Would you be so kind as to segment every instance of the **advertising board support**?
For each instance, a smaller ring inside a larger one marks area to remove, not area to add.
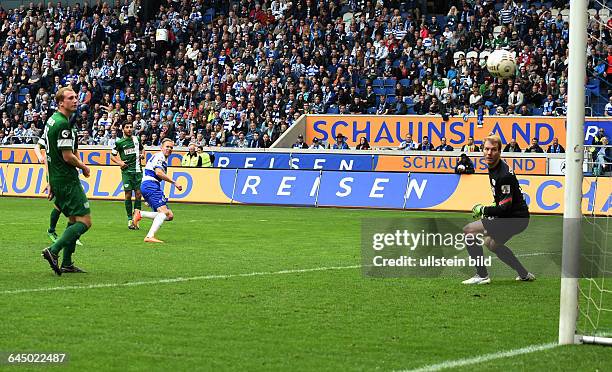
[[[404,195],[404,202],[402,208],[403,210],[404,208],[405,210],[408,199],[408,195],[409,191],[410,183],[411,172],[408,172],[407,175],[407,180],[406,187]]]
[[[318,183],[317,188],[315,199],[315,203],[314,206],[317,207],[318,207],[318,201],[319,197],[320,187],[322,180],[322,178],[323,170],[320,170],[319,173],[319,179]]]
[[[3,196],[5,190],[8,190],[7,180],[6,179],[6,175],[8,174],[10,163],[7,163],[5,167],[3,164],[0,164],[1,168],[0,170],[1,170],[0,174],[2,175],[1,179],[2,183],[0,185],[0,196]]]
[[[375,171],[376,169],[377,163],[376,159],[377,159],[375,155],[373,153],[371,156],[371,165],[370,170]]]
[[[233,183],[232,194],[230,200],[230,204],[233,204],[234,200],[235,193],[237,180],[238,172],[239,169],[236,169],[234,173],[234,179]]]

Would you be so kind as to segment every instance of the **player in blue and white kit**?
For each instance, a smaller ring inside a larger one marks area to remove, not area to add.
[[[138,226],[139,222],[143,217],[153,219],[152,225],[147,235],[144,239],[144,242],[157,243],[164,243],[155,237],[155,234],[161,226],[165,220],[171,221],[174,215],[167,205],[167,199],[164,194],[161,185],[161,181],[165,181],[175,185],[178,190],[182,192],[182,186],[179,185],[166,174],[168,165],[167,161],[173,150],[174,144],[173,140],[166,138],[161,143],[161,151],[150,158],[145,167],[141,185],[141,189],[142,195],[154,212],[149,212],[137,210],[134,211],[134,224]]]

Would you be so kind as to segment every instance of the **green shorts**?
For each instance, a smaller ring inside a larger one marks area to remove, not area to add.
[[[84,191],[80,181],[72,181],[72,182],[57,184],[52,184],[51,188],[55,196],[55,206],[66,216],[84,216],[90,214],[89,202]]]
[[[142,173],[138,172],[122,172],[122,182],[124,191],[140,190],[140,187],[142,179]]]

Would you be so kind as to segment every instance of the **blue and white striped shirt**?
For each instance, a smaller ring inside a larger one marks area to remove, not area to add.
[[[159,152],[154,155],[148,160],[144,169],[143,182],[148,181],[153,181],[158,183],[162,181],[155,173],[155,169],[160,168],[165,174],[167,171],[167,157],[161,152]]]

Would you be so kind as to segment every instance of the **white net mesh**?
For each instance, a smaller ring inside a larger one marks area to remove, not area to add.
[[[577,331],[580,335],[612,338],[612,231],[610,227],[610,220],[612,213],[609,203],[612,195],[612,168],[609,157],[597,156],[601,148],[589,148],[593,153],[587,153],[588,170],[597,176],[595,183],[600,200],[595,199],[590,209],[591,213],[584,216],[582,227],[581,265],[583,278],[579,282],[579,318],[577,324]],[[590,2],[588,36],[603,48],[607,46],[606,36],[609,32],[608,21],[612,14],[612,3],[608,0],[595,0]],[[612,91],[610,84],[607,80],[599,77],[602,95],[607,99],[606,92]],[[605,61],[594,61],[594,66]],[[605,133],[609,137],[612,133]]]
[[[582,267],[584,278],[579,281],[579,319],[577,325],[577,331],[580,335],[603,337],[612,337],[612,233],[610,220],[612,217],[611,210],[603,211],[603,215],[596,215],[598,205],[593,205],[593,213],[584,216],[582,227],[583,240],[581,255]],[[598,177],[596,180],[597,194],[602,195],[612,195],[612,177]],[[604,200],[603,203],[609,203],[609,200]],[[605,206],[599,210],[601,214]],[[596,199],[594,204],[598,203]]]

